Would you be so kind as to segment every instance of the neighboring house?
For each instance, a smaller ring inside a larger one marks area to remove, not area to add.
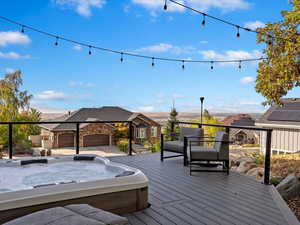
[[[142,143],[145,141],[154,142],[159,141],[161,130],[161,126],[156,122],[140,113],[134,113],[119,107],[112,107],[107,106],[99,108],[83,108],[55,119],[52,121],[128,121],[132,121],[134,130],[133,132],[134,136],[134,143]],[[106,123],[97,124],[95,123],[80,124],[80,146],[86,147],[93,146],[102,146],[116,144],[113,135],[115,129],[114,124]],[[75,147],[76,128],[76,124],[41,124],[41,135],[43,140],[48,142],[49,147],[55,148],[68,147]]]
[[[283,98],[281,100],[282,106],[276,106],[278,105],[271,106],[255,124],[256,126],[273,129],[271,147],[273,151],[285,153],[291,153],[300,152],[300,98]],[[266,136],[266,132],[261,132],[261,151],[264,152],[265,150]]]
[[[251,130],[235,129],[230,129],[230,140],[234,142],[236,144],[241,144],[239,145],[246,144],[258,144],[259,142],[259,133],[255,131]],[[253,126],[255,125],[255,121],[250,115],[246,114],[236,114],[238,115],[234,115],[226,117],[223,121],[224,126],[225,125],[232,126]]]

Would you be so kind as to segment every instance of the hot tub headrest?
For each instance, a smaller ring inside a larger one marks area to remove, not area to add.
[[[20,164],[23,165],[33,164],[38,163],[48,163],[48,160],[46,159],[30,159],[28,160],[21,160]]]
[[[135,172],[131,171],[126,171],[122,172],[122,173],[115,176],[116,177],[120,177],[129,176],[135,174]]]
[[[73,160],[76,161],[93,161],[95,158],[95,156],[81,155],[77,155],[73,157]]]

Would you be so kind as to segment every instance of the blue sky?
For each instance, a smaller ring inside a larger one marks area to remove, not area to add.
[[[118,105],[134,111],[150,112],[169,111],[174,98],[178,111],[199,111],[199,96],[205,96],[205,107],[214,112],[259,112],[264,110],[260,103],[265,100],[254,91],[257,63],[244,63],[240,72],[236,64],[223,65],[218,63],[211,72],[209,64],[185,64],[186,69],[182,71],[180,62],[155,62],[155,66],[151,68],[151,61],[129,57],[125,57],[122,64],[118,55],[93,50],[92,55],[88,55],[88,49],[60,41],[58,46],[54,46],[55,40],[27,30],[24,34],[20,33],[20,27],[0,21],[0,66],[1,76],[16,69],[22,69],[24,88],[34,95],[32,105],[44,112],[63,112],[83,107],[99,107],[105,105]],[[236,38],[236,29],[209,19],[204,28],[200,26],[202,16],[182,9],[169,3],[169,11],[162,10],[164,0],[52,0],[36,1],[2,0],[0,14],[15,20],[58,35],[104,47],[154,56],[203,60],[241,59],[260,57],[264,45],[257,45],[255,34],[241,31],[241,38]],[[291,8],[287,0],[278,1],[244,0],[183,0],[186,4],[218,17],[252,28],[281,19],[280,10]],[[299,90],[294,90],[288,96],[299,97]]]

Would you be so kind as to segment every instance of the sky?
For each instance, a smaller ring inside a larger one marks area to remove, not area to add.
[[[243,63],[240,71],[237,64],[215,64],[212,71],[209,64],[187,63],[183,71],[180,63],[155,61],[155,66],[151,67],[151,60],[142,59],[125,56],[124,61],[120,63],[120,55],[99,51],[92,49],[92,55],[88,54],[89,49],[59,40],[57,46],[54,45],[55,39],[27,30],[21,34],[21,27],[0,20],[0,78],[17,69],[22,70],[23,88],[33,95],[32,106],[43,112],[64,112],[84,107],[120,106],[133,111],[144,112],[169,112],[174,100],[178,112],[198,112],[200,108],[199,96],[205,96],[204,107],[212,112],[262,112],[266,110],[261,104],[265,99],[255,91],[257,63]],[[237,38],[235,28],[207,18],[205,27],[201,27],[202,16],[186,10],[168,1],[168,11],[163,10],[164,0],[45,0],[41,1],[31,0],[1,0],[0,15],[57,35],[107,48],[158,57],[201,60],[220,60],[254,58],[262,56],[263,44],[256,44],[256,37],[253,33],[241,31],[241,37]],[[263,26],[267,23],[281,20],[280,10],[291,9],[288,0],[180,0],[185,4],[213,15],[253,29]],[[296,97],[300,94],[299,90],[293,90],[287,97]]]

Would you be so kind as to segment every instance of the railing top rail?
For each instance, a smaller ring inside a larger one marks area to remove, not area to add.
[[[92,121],[17,121],[1,122],[0,120],[0,125],[17,124],[15,125],[20,124],[18,125],[23,124],[72,124],[81,123],[79,124],[86,123],[129,123],[133,122],[129,120],[125,121],[106,121],[94,120]]]
[[[274,129],[270,128],[253,127],[249,126],[233,126],[229,125],[215,124],[200,123],[194,122],[190,122],[178,121],[174,123],[181,124],[197,125],[204,126],[210,126],[215,127],[228,128],[241,129],[250,130],[267,131],[271,131]]]

